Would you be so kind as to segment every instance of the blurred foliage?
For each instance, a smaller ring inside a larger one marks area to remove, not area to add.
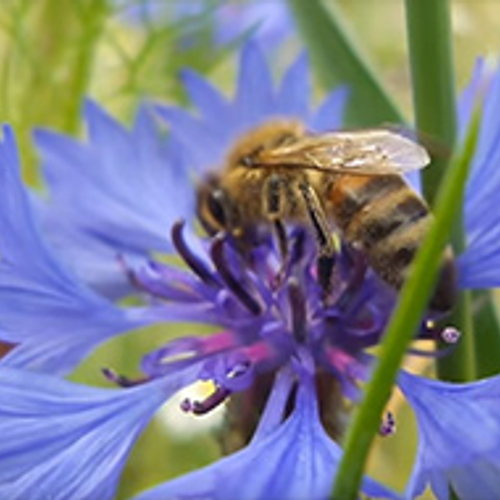
[[[179,18],[175,10],[182,2],[155,0],[156,7],[169,7],[153,11],[143,10],[146,0],[2,0],[0,14],[0,119],[14,125],[22,153],[25,179],[31,184],[39,183],[36,155],[31,144],[32,127],[49,127],[71,134],[82,134],[80,110],[83,97],[90,96],[125,122],[130,122],[139,101],[146,97],[186,104],[186,99],[177,75],[181,68],[190,67],[206,75],[228,93],[234,88],[235,50],[251,32],[243,33],[229,45],[220,46],[213,42],[214,11],[221,2],[208,0],[202,2],[203,8],[193,16]],[[403,1],[379,2],[375,0],[324,0],[325,6],[332,5],[344,15],[348,30],[357,41],[361,56],[369,61],[391,96],[408,117],[412,114]],[[216,440],[211,436],[196,436],[185,442],[169,439],[158,420],[154,420],[139,441],[126,468],[118,498],[126,498],[136,491],[212,461],[217,455]],[[453,30],[458,86],[463,87],[478,54],[496,59],[500,50],[500,34],[497,21],[500,15],[500,3],[495,0],[476,2],[456,0],[452,2]],[[132,377],[136,374],[141,355],[161,345],[173,335],[202,332],[201,326],[177,325],[171,329],[155,328],[134,332],[104,346],[79,368],[74,377],[81,382],[108,386],[99,372],[105,365]],[[391,409],[401,408],[398,419],[399,434],[389,439],[379,440],[371,455],[370,472],[401,489],[411,465],[411,456],[408,452],[408,435],[415,447],[414,425],[405,406],[396,399],[390,402]],[[269,53],[277,74],[302,46],[296,37]],[[324,88],[317,81],[315,91],[317,96],[324,94]],[[332,66],[339,55],[332,51]],[[398,478],[392,473],[398,466]]]

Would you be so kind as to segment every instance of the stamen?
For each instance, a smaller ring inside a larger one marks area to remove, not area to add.
[[[216,285],[218,284],[212,273],[206,266],[204,262],[200,259],[191,251],[186,242],[183,235],[183,231],[185,224],[185,222],[181,220],[176,222],[173,226],[171,232],[173,245],[174,245],[177,251],[184,261],[195,274],[205,283],[211,285]]]
[[[461,332],[455,328],[453,327],[447,327],[442,330],[440,335],[443,341],[449,344],[456,344],[460,338],[461,336]]]
[[[179,369],[187,364],[193,363],[197,356],[204,354],[203,349],[204,341],[196,337],[183,337],[171,341],[167,344],[144,356],[141,362],[141,370],[153,378],[168,373],[173,370]]]
[[[292,328],[293,338],[300,343],[304,343],[306,339],[306,326],[307,316],[306,301],[303,292],[297,279],[291,278],[288,283],[288,292],[291,312]]]
[[[106,378],[110,381],[120,386],[125,388],[140,385],[149,381],[150,379],[146,377],[139,379],[133,380],[126,377],[118,374],[113,370],[109,368],[102,368],[101,371]]]
[[[138,289],[150,293],[145,288],[138,278],[137,279],[136,273],[128,264],[125,259],[122,253],[117,253],[116,256],[117,261],[123,273],[126,275],[127,279],[132,286]]]
[[[448,326],[442,329],[432,320],[426,320],[422,325],[420,330],[419,339],[431,339],[437,341],[442,341],[447,344],[456,344],[459,340],[461,336],[461,332],[452,326]]]
[[[116,257],[119,265],[126,276],[130,284],[139,291],[146,293],[150,296],[163,300],[175,300],[181,302],[193,300],[193,292],[184,286],[176,286],[176,281],[170,277],[170,280],[161,275],[162,271],[160,264],[154,261],[148,261],[147,266],[143,266],[139,269],[135,269],[131,268],[122,254],[118,253]],[[153,272],[158,275],[154,278],[148,273]],[[184,278],[179,270],[179,274],[180,280]],[[176,271],[169,269],[170,274]]]
[[[302,260],[304,256],[305,252],[306,233],[303,229],[299,228],[295,232],[293,240],[293,244],[291,248],[290,257],[290,265],[292,266],[296,264]]]
[[[180,406],[180,407],[184,412],[188,412],[197,415],[203,415],[209,412],[224,402],[230,395],[231,391],[226,388],[219,386],[217,386],[214,392],[203,401],[193,401],[188,398],[184,399]]]
[[[261,313],[261,307],[257,300],[252,297],[233,274],[227,263],[224,252],[224,246],[225,240],[220,237],[215,237],[211,247],[211,256],[215,266],[227,286],[247,309],[248,309],[251,314],[258,315]]]
[[[352,300],[356,295],[357,291],[362,288],[364,282],[367,269],[367,262],[361,254],[356,253],[353,257],[353,266],[351,270],[349,279],[344,289],[336,302],[337,309],[347,310],[351,304]]]
[[[382,421],[379,430],[379,434],[384,437],[392,435],[396,432],[396,422],[394,416],[392,412],[388,411],[385,416],[385,417]]]

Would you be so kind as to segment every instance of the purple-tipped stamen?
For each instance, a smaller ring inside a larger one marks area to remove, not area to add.
[[[394,416],[389,410],[384,417],[381,423],[379,430],[379,434],[384,437],[390,436],[396,433],[396,422]]]
[[[307,320],[307,316],[306,299],[303,293],[303,291],[297,279],[292,277],[288,282],[288,291],[292,324],[292,331],[294,339],[300,344],[306,342],[307,326],[306,322]]]
[[[260,314],[262,310],[262,308],[258,301],[254,298],[235,276],[229,267],[224,251],[225,239],[221,236],[219,236],[214,238],[210,251],[212,259],[217,270],[227,286],[250,313],[256,316]]]
[[[217,407],[224,402],[231,395],[231,391],[226,388],[218,386],[212,394],[202,401],[193,401],[188,398],[182,401],[180,407],[184,412],[188,413],[192,413],[196,415],[203,415],[208,413]]]
[[[185,226],[185,222],[181,220],[174,224],[171,231],[172,242],[177,251],[187,265],[204,283],[211,285],[216,285],[219,283],[211,271],[206,267],[205,263],[194,254],[189,247],[184,238],[183,231]]]

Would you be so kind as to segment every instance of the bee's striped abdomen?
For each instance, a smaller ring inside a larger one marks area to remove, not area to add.
[[[411,264],[432,221],[432,217],[424,200],[411,190],[402,177],[394,175],[386,176],[341,176],[333,183],[330,194],[332,214],[338,227],[347,241],[362,250],[368,263],[384,281],[399,290],[404,282]],[[456,290],[453,257],[449,249],[444,257],[441,271],[435,293],[431,301],[431,307],[442,312],[452,307]]]

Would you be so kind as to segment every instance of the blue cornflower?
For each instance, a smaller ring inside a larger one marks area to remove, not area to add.
[[[266,240],[252,250],[254,266],[249,267],[226,238],[199,241],[180,223],[173,224],[172,236],[158,237],[173,222],[173,214],[194,220],[193,189],[187,184],[187,175],[203,175],[202,166],[183,145],[184,137],[173,132],[166,145],[151,127],[151,119],[142,110],[131,132],[125,131],[91,102],[84,108],[90,132],[86,145],[42,130],[36,134],[50,195],[45,200],[31,196],[21,187],[17,154],[12,133],[6,128],[1,146],[0,169],[6,194],[1,212],[3,230],[0,250],[5,266],[1,290],[7,307],[0,323],[2,338],[15,346],[0,363],[1,386],[0,430],[3,435],[14,429],[2,459],[3,482],[0,487],[0,498],[35,498],[41,491],[56,498],[111,498],[132,441],[158,407],[177,390],[203,378],[213,381],[214,391],[205,401],[183,401],[182,410],[198,414],[207,412],[233,395],[244,394],[264,377],[276,378],[275,384],[263,384],[273,395],[258,408],[265,416],[257,428],[241,426],[244,439],[254,436],[248,448],[230,457],[229,467],[216,465],[202,473],[211,476],[209,494],[215,497],[226,494],[220,487],[220,470],[246,475],[260,462],[273,456],[275,467],[298,467],[295,482],[279,482],[270,468],[247,494],[260,498],[273,488],[293,499],[308,494],[321,498],[328,494],[341,451],[319,423],[326,410],[319,407],[316,391],[340,386],[349,397],[357,396],[356,381],[365,378],[367,362],[362,348],[377,343],[389,304],[378,299],[380,283],[373,274],[361,279],[358,264],[342,253],[339,257],[338,298],[326,311],[313,273],[314,245],[299,228],[290,237],[290,261],[285,270],[272,240]],[[317,129],[339,125],[345,91],[336,91],[316,113],[310,113],[304,95],[308,93],[307,68],[303,56],[291,67],[277,93],[259,70],[268,70],[259,52],[252,46],[244,52],[241,80],[245,82],[232,104],[220,97],[206,104],[221,105],[236,134],[277,113],[301,118]],[[83,387],[51,376],[31,373],[34,368],[54,374],[69,370],[93,347],[111,335],[160,319],[217,324],[222,331],[207,337],[186,337],[172,341],[142,359],[143,378],[132,381],[106,368],[103,374],[123,388],[106,390]],[[132,287],[153,299],[149,305],[133,308],[118,307],[104,297],[125,295]],[[152,260],[152,252],[168,252],[174,247],[189,269],[184,270]],[[219,140],[208,153],[215,160],[223,158],[223,141],[232,139],[223,126],[210,130]],[[186,73],[192,95],[213,92],[199,77]],[[367,479],[363,491],[372,496],[393,497],[391,492]],[[84,269],[99,269],[107,265],[115,270],[102,276],[86,276],[88,285],[79,282],[75,274],[85,275]],[[328,376],[325,388],[316,388],[315,371],[320,364]],[[310,347],[304,348],[305,322],[310,322]],[[327,325],[335,325],[339,339],[328,339]],[[329,432],[340,432],[341,422],[327,423]],[[263,91],[271,108],[256,105]],[[73,177],[67,166],[79,167]],[[47,360],[39,360],[40,345]],[[252,86],[259,92],[245,96]],[[93,257],[88,249],[101,249]]]
[[[361,382],[366,379],[371,362],[365,350],[378,344],[394,302],[394,293],[346,247],[339,246],[331,300],[325,304],[314,270],[316,248],[308,233],[299,227],[288,229],[289,256],[285,264],[273,238],[265,237],[243,255],[226,235],[204,240],[193,235],[194,203],[191,178],[202,178],[214,164],[220,164],[234,137],[272,117],[300,118],[311,130],[320,131],[339,127],[346,90],[334,91],[316,112],[310,112],[307,63],[303,56],[290,67],[277,91],[272,84],[269,70],[257,46],[249,45],[243,50],[238,88],[234,101],[229,101],[193,72],[183,74],[185,85],[200,114],[196,117],[175,107],[157,106],[156,110],[170,126],[169,142],[163,143],[144,109],[131,132],[124,130],[92,103],[87,104],[86,116],[90,131],[86,145],[44,132],[37,133],[49,192],[48,199],[31,199],[20,184],[18,159],[11,131],[6,127],[0,149],[0,174],[5,195],[0,201],[0,252],[4,266],[0,275],[0,290],[6,305],[0,312],[0,338],[17,345],[0,363],[0,433],[9,437],[1,455],[0,498],[38,498],[41,492],[54,498],[111,498],[132,442],[157,408],[177,390],[201,379],[212,381],[214,390],[204,401],[185,399],[181,410],[200,415],[229,400],[229,405],[252,402],[250,415],[235,425],[245,448],[210,466],[145,492],[141,498],[267,498],[273,494],[286,498],[327,498],[341,451],[333,439],[343,432],[346,399],[355,403]],[[464,438],[453,442],[455,432],[447,433],[450,411],[472,392],[488,397],[500,382],[496,377],[475,389],[454,390],[452,384],[436,383],[402,373],[399,383],[417,414],[423,436],[408,494],[415,495],[432,474],[433,487],[440,488],[481,453],[472,471],[480,480],[495,463],[495,454]],[[87,351],[110,336],[130,328],[161,320],[200,322],[219,326],[219,332],[208,336],[188,336],[171,341],[142,359],[143,376],[135,381],[106,369],[103,374],[121,388],[104,390],[80,386],[52,375],[71,368]],[[476,246],[468,248],[459,259],[460,283],[474,282],[474,270],[464,265],[472,248],[479,253],[487,245],[493,263],[499,252],[484,235],[490,230],[479,225],[484,218],[473,203],[469,220],[478,221]],[[485,429],[494,429],[496,420],[493,404],[480,414],[472,401],[463,401],[469,423],[475,414]],[[123,296],[135,288],[146,300],[145,306],[128,309],[115,306],[108,298]],[[153,259],[154,253],[174,250],[186,262],[185,270]],[[366,478],[362,491],[371,497],[394,498],[393,492]],[[95,271],[84,286],[74,275],[85,275],[82,265],[95,270],[109,265],[115,269],[101,278]],[[48,360],[40,365],[48,374],[36,374],[39,344]],[[432,446],[436,441],[457,448],[447,456]],[[471,183],[481,174],[480,147]],[[380,431],[382,435],[394,429],[390,414]],[[494,103],[493,84],[485,100],[486,109]],[[20,351],[29,362],[11,362]],[[494,211],[490,209],[486,224],[496,223]],[[422,337],[437,334],[423,328]],[[189,223],[173,222],[182,215]],[[428,400],[438,409],[430,413]],[[100,249],[94,257],[88,248]],[[172,225],[171,237],[163,233]]]

